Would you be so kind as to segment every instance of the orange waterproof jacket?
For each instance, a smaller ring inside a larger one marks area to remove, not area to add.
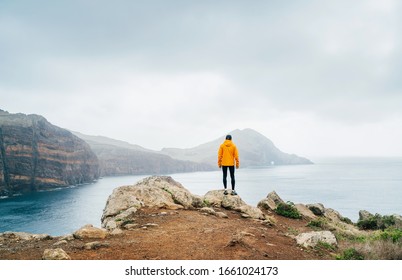
[[[219,167],[224,166],[233,166],[236,164],[237,169],[239,166],[239,157],[237,148],[235,144],[230,140],[225,140],[220,146],[218,153],[218,165]]]

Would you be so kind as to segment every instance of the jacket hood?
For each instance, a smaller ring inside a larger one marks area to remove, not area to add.
[[[232,146],[233,144],[231,140],[225,140],[223,144],[228,147]]]

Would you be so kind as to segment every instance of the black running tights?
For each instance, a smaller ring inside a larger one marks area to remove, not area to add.
[[[223,176],[223,183],[225,190],[227,187],[227,170],[229,169],[231,180],[231,185],[233,191],[235,188],[235,174],[234,176],[235,171],[235,167],[233,166],[222,166]]]

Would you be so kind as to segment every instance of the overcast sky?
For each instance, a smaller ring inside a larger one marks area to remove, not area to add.
[[[164,0],[131,1],[87,1],[81,0],[18,1],[0,0],[0,108],[13,113],[40,114],[57,126],[92,135],[102,135],[126,141],[156,150],[166,147],[189,148],[217,138],[235,129],[252,128],[268,137],[283,151],[308,157],[331,156],[402,156],[402,29],[402,11],[400,2],[391,0],[275,1],[217,1]]]

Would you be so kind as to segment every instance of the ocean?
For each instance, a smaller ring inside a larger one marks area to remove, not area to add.
[[[402,158],[335,158],[330,159],[317,159],[313,165],[274,166],[254,168],[236,169],[236,191],[246,203],[255,206],[272,191],[276,191],[283,200],[295,203],[323,203],[326,208],[332,208],[356,222],[359,210],[366,210],[383,215],[402,214]],[[148,175],[135,176],[105,177],[94,183],[79,186],[0,199],[0,232],[9,231],[21,231],[35,233],[45,233],[55,236],[71,233],[86,224],[92,224],[99,227],[102,212],[108,197],[116,187],[134,184]],[[212,189],[222,189],[222,174],[218,168],[216,171],[173,174],[167,174],[180,183],[194,194],[203,195]]]

